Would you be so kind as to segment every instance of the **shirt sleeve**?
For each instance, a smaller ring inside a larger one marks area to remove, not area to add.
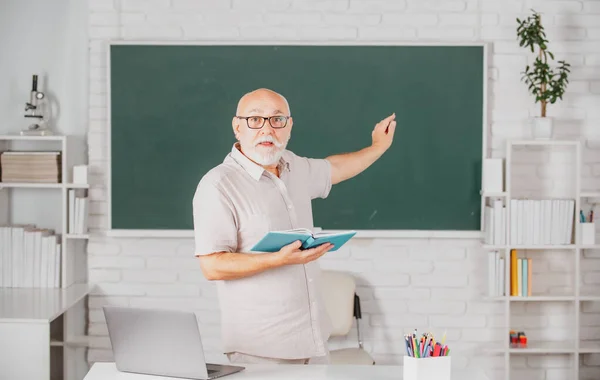
[[[308,169],[308,177],[309,191],[312,199],[319,198],[325,198],[328,196],[332,186],[331,177],[331,163],[325,159],[305,158]]]
[[[215,252],[234,252],[237,248],[237,228],[234,210],[230,201],[221,190],[212,183],[201,181],[198,186],[193,199],[193,215],[195,247],[195,256],[199,256],[209,254]]]

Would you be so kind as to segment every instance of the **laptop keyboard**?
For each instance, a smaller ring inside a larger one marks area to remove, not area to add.
[[[209,374],[213,374],[219,371],[215,370],[208,369],[208,374],[211,375]]]

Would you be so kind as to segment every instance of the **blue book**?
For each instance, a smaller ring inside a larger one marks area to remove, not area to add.
[[[298,229],[275,231],[270,231],[258,242],[252,247],[251,251],[258,252],[277,252],[283,247],[298,240],[302,241],[301,249],[310,249],[325,243],[331,243],[334,245],[329,251],[336,251],[356,234],[356,231],[328,232],[323,232],[313,233],[307,229],[302,228]]]

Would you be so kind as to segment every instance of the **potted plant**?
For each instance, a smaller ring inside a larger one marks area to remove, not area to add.
[[[548,139],[552,136],[553,122],[552,118],[547,116],[547,107],[549,103],[554,104],[557,100],[562,98],[568,83],[569,64],[563,60],[557,62],[558,68],[551,68],[548,62],[550,57],[554,61],[554,54],[548,51],[548,41],[541,20],[541,15],[532,9],[533,14],[524,20],[517,19],[518,26],[517,31],[520,46],[530,49],[532,53],[538,52],[532,66],[528,64],[523,74],[522,80],[528,85],[528,89],[531,94],[535,96],[535,103],[540,103],[541,109],[540,116],[533,117],[533,137],[539,139]]]

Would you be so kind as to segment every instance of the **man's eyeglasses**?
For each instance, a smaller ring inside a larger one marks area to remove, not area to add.
[[[251,129],[260,129],[264,126],[265,120],[269,119],[269,123],[273,129],[280,129],[286,127],[288,120],[291,116],[273,116],[269,117],[255,116],[246,116],[248,117],[240,116],[236,116],[237,118],[246,120],[247,126]]]

